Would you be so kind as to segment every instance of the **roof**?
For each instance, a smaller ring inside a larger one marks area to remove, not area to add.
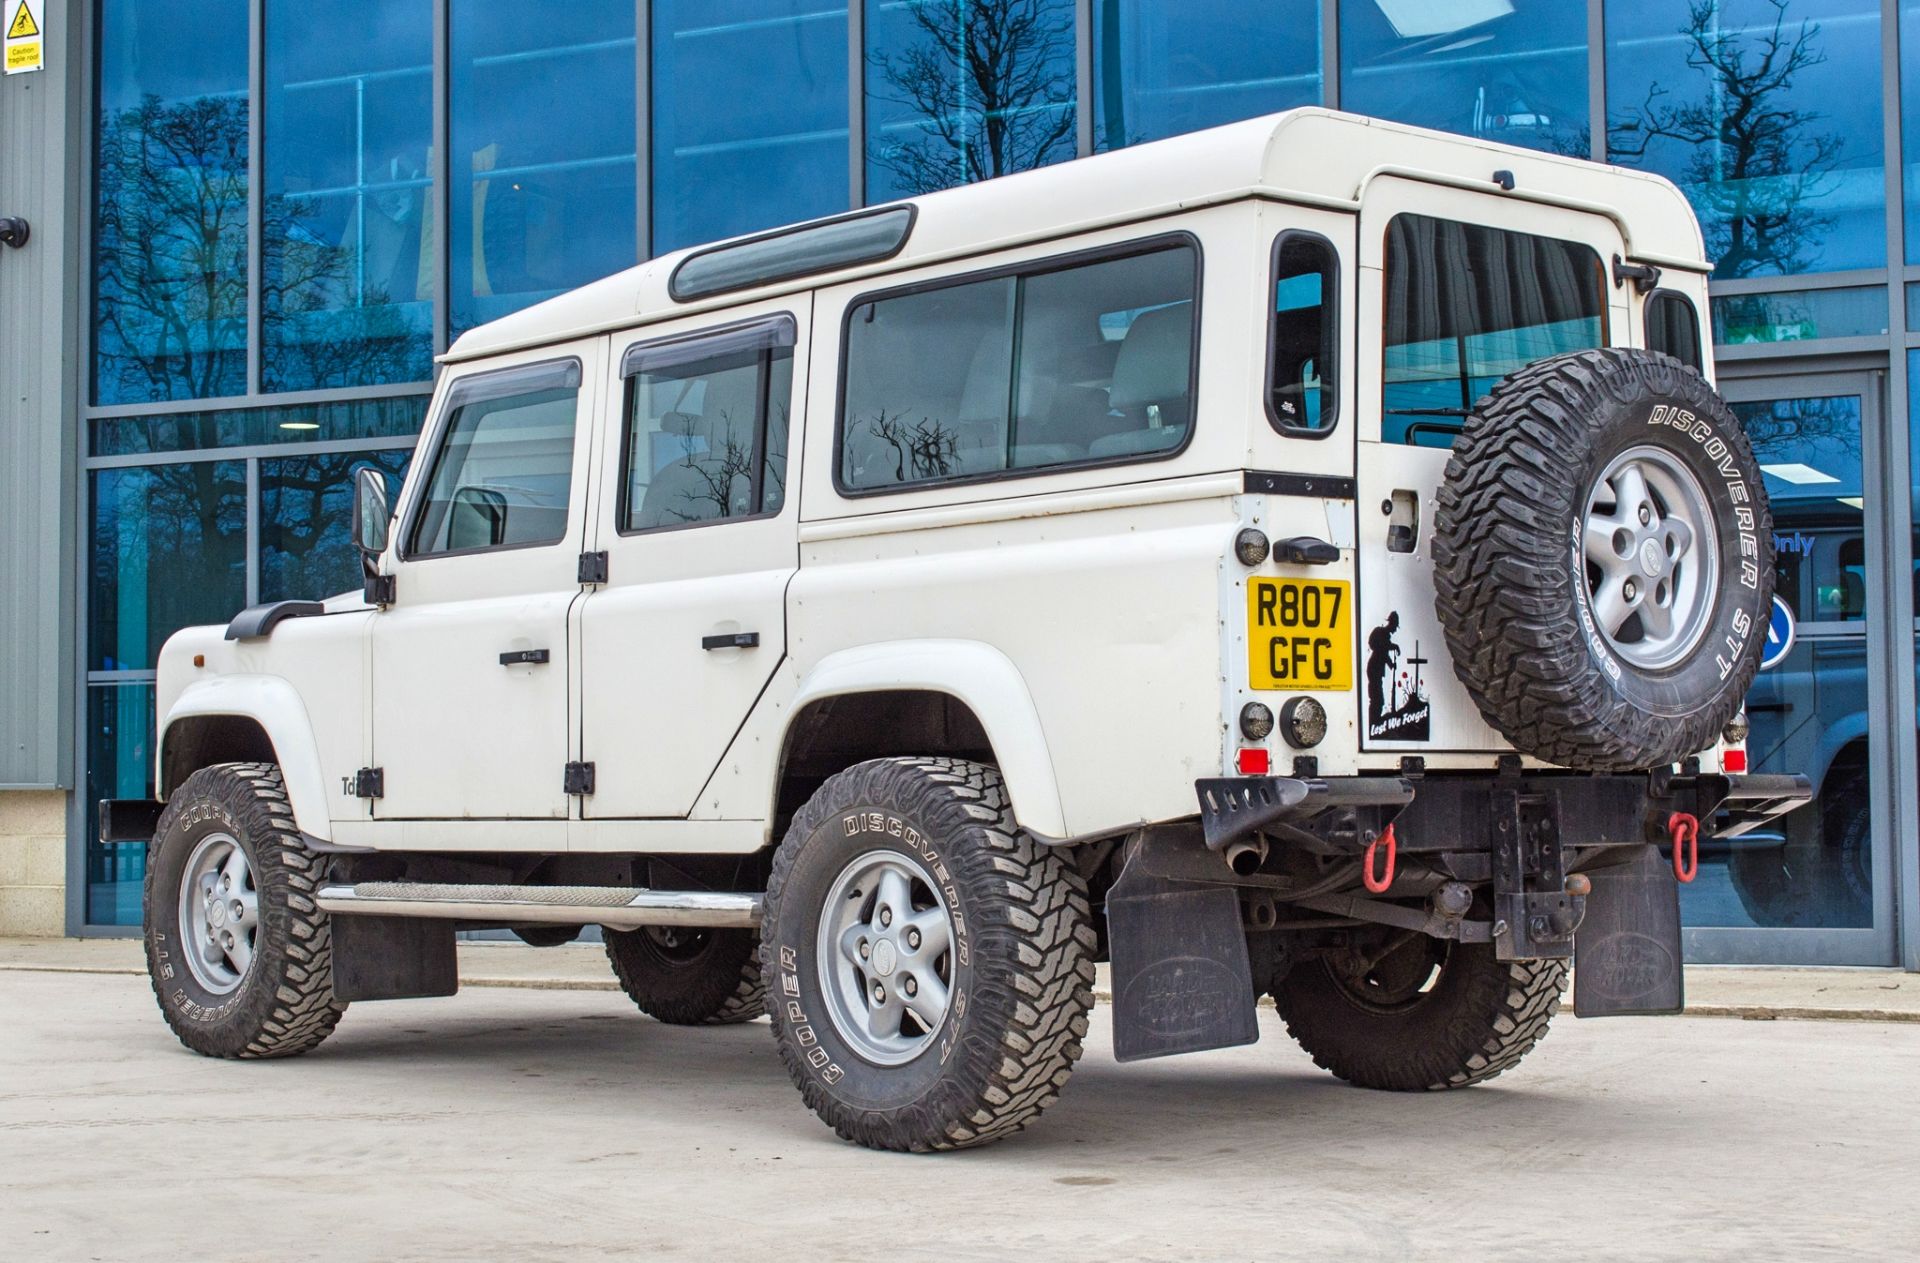
[[[918,197],[914,229],[895,257],[682,304],[669,297],[668,281],[679,262],[712,244],[669,253],[465,333],[442,358],[459,361],[685,315],[1088,229],[1254,196],[1357,211],[1367,181],[1383,174],[1420,174],[1492,190],[1494,170],[1512,171],[1519,195],[1606,209],[1621,223],[1633,258],[1675,267],[1709,270],[1697,222],[1683,193],[1661,176],[1318,108],[1301,108]]]

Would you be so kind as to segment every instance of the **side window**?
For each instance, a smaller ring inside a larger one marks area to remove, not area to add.
[[[1278,236],[1273,250],[1274,304],[1270,319],[1268,383],[1269,420],[1281,431],[1324,433],[1334,426],[1337,410],[1338,283],[1337,256],[1332,244],[1318,235],[1289,231]]]
[[[416,557],[558,543],[566,535],[581,371],[578,360],[474,375],[453,384],[447,399],[447,421],[428,475],[425,495],[408,538],[407,556]]]
[[[1670,355],[1698,372],[1704,368],[1699,320],[1695,305],[1684,295],[1672,290],[1656,290],[1647,300],[1645,310],[1647,348]]]
[[[633,346],[622,363],[629,382],[620,530],[625,533],[776,513],[784,504],[795,325],[791,317],[779,317],[693,339]]]
[[[1579,243],[1404,213],[1391,220],[1387,230],[1382,441],[1449,448],[1474,402],[1502,378],[1532,362],[1566,352],[1602,346],[1606,341],[1606,276],[1597,252]]]
[[[1181,243],[1080,265],[1047,267],[864,300],[848,313],[837,479],[843,490],[854,491],[1166,454],[1185,446],[1192,419],[1198,250]]]

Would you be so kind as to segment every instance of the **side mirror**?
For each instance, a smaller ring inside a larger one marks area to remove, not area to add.
[[[356,477],[354,491],[353,532],[354,544],[361,555],[364,574],[370,578],[376,574],[378,559],[387,548],[391,514],[385,477],[379,469],[361,468]]]

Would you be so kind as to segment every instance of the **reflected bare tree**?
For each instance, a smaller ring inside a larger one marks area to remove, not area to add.
[[[939,421],[928,418],[909,423],[902,414],[889,415],[883,411],[865,423],[869,434],[887,446],[893,454],[894,466],[891,482],[901,482],[946,476],[957,470],[958,435]],[[862,485],[880,485],[869,473]]]
[[[869,65],[891,94],[884,96],[916,115],[912,139],[877,147],[874,160],[894,174],[907,195],[923,193],[1024,170],[1072,156],[1075,132],[1074,23],[1072,7],[1048,0],[909,0],[906,10],[915,31],[902,50],[872,54]]]
[[[1683,179],[1702,218],[1708,249],[1722,278],[1808,270],[1817,260],[1818,248],[1834,221],[1808,206],[1829,190],[1845,143],[1839,135],[1818,128],[1824,114],[1794,105],[1794,83],[1803,72],[1827,60],[1818,47],[1819,24],[1789,19],[1790,0],[1765,0],[1774,13],[1757,31],[1728,31],[1720,24],[1722,5],[1714,0],[1692,0],[1681,34],[1688,44],[1687,66],[1696,73],[1692,95],[1676,97],[1674,88],[1655,81],[1641,104],[1609,124],[1610,158],[1629,165],[1644,161],[1655,143],[1669,140],[1690,150]]]

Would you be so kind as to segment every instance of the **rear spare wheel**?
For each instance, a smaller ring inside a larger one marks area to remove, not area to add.
[[[1521,752],[1573,769],[1625,771],[1671,764],[1713,745],[1739,708],[1760,661],[1774,581],[1771,520],[1761,477],[1742,425],[1705,379],[1666,355],[1632,348],[1608,348],[1545,359],[1512,374],[1478,402],[1455,445],[1438,498],[1434,546],[1437,609],[1456,671],[1487,721]]]

